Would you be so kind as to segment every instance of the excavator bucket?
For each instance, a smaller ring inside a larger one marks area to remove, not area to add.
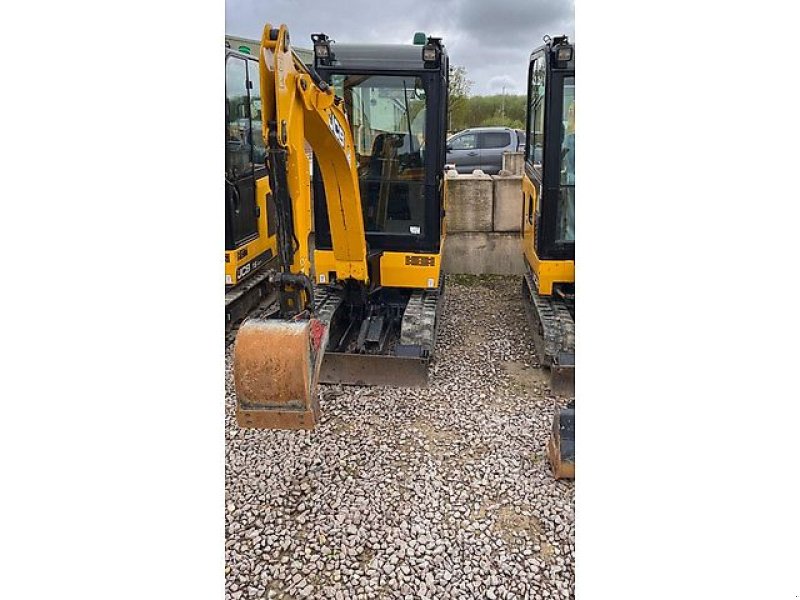
[[[556,412],[554,417],[551,438],[548,444],[548,454],[552,467],[555,479],[575,479],[575,412],[574,405]]]
[[[264,429],[313,429],[318,421],[320,412],[316,388],[322,359],[328,338],[328,327],[321,321],[314,319],[287,321],[274,319],[251,319],[244,322],[238,332],[234,348],[233,367],[234,382],[237,399],[236,419],[240,427]]]

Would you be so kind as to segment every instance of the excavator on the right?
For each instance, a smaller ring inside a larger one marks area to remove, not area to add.
[[[546,36],[543,45],[532,52],[529,62],[525,160],[523,175],[523,250],[525,269],[523,280],[523,292],[536,348],[542,367],[549,369],[552,389],[561,393],[574,394],[575,350],[575,49],[566,36],[551,38]],[[557,412],[548,449],[555,476],[559,478],[574,478],[574,400],[568,407]]]

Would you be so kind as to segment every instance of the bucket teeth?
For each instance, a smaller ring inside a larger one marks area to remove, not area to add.
[[[313,429],[319,419],[319,407],[316,389],[321,360],[327,343],[328,329],[325,324],[315,319],[296,321],[284,321],[277,319],[251,319],[242,324],[238,332],[234,348],[233,372],[237,401],[237,421],[240,427],[266,429]]]

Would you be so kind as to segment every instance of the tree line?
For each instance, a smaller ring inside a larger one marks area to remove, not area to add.
[[[469,127],[490,126],[504,126],[519,129],[525,129],[526,105],[527,98],[523,95],[508,95],[470,96],[469,92],[473,82],[467,78],[466,69],[462,66],[450,67],[449,104],[448,102],[449,118],[448,130],[453,133]]]

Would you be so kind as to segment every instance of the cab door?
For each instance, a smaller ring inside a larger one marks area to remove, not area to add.
[[[255,191],[255,178],[253,158],[252,130],[250,102],[250,92],[247,74],[247,65],[245,59],[230,54],[226,59],[226,116],[225,189],[225,235],[226,251],[235,249],[258,235],[258,213]]]
[[[575,80],[573,68],[550,68],[547,63],[548,55],[543,51],[532,57],[529,73],[527,140],[525,174],[531,185],[522,184],[524,189],[530,189],[532,198],[526,194],[526,226],[524,237],[526,250],[530,240],[539,259],[548,260],[574,260],[575,222]]]
[[[540,255],[540,244],[542,201],[542,189],[544,145],[545,101],[547,85],[546,70],[546,57],[541,51],[530,60],[528,71],[528,88],[526,118],[526,133],[525,160],[523,182],[524,217],[523,224],[523,246],[530,263]]]

